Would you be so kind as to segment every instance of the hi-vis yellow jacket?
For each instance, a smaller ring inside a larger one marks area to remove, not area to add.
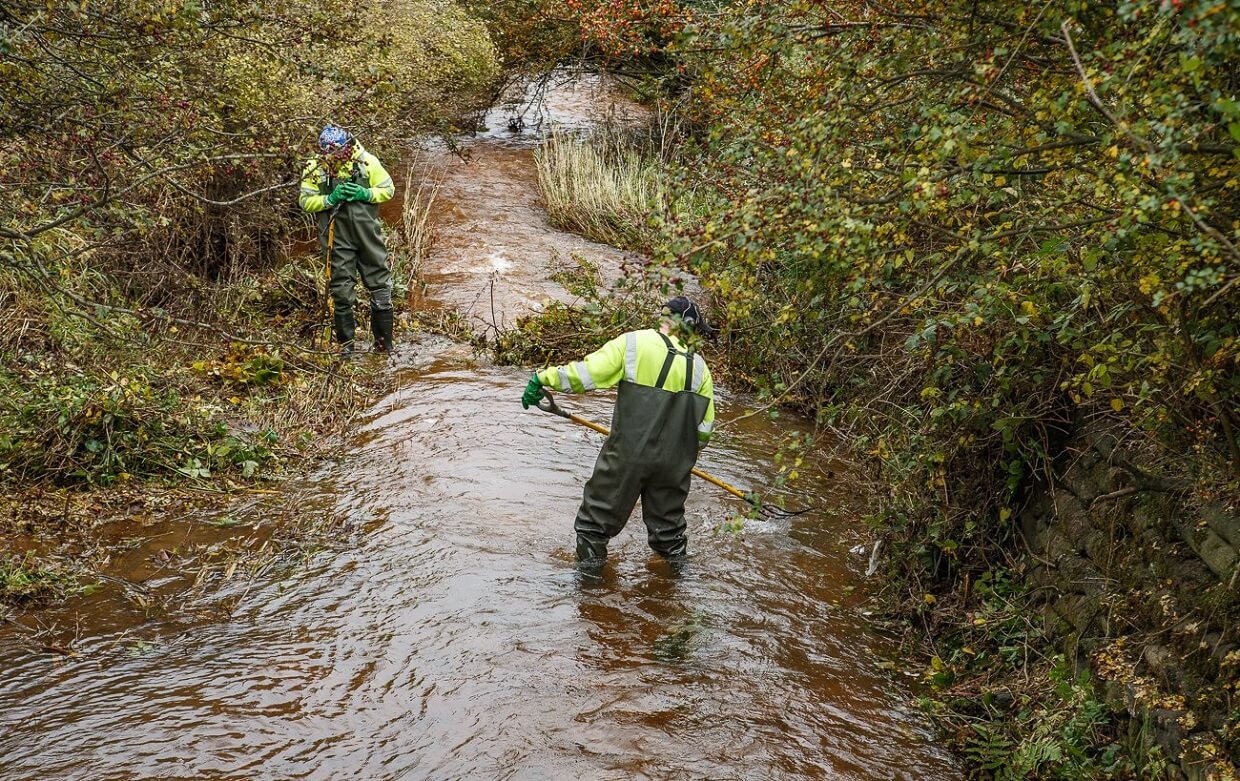
[[[697,427],[698,446],[705,446],[713,431],[715,414],[711,373],[700,355],[693,353],[692,376],[686,384],[686,359],[673,360],[662,384],[657,383],[669,351],[663,337],[657,330],[646,329],[625,333],[611,340],[579,362],[543,369],[538,376],[543,385],[557,391],[576,393],[612,387],[623,381],[674,392],[688,390],[707,399],[705,412]],[[668,336],[674,347],[683,353],[686,348],[673,336]]]
[[[311,213],[321,212],[327,208],[326,197],[331,191],[329,184],[351,181],[356,166],[361,170],[370,192],[369,202],[377,205],[393,198],[395,190],[393,181],[376,156],[366,151],[360,144],[355,142],[352,156],[347,160],[343,160],[331,178],[325,170],[320,157],[308,161],[304,169],[300,187],[299,204],[304,211]]]

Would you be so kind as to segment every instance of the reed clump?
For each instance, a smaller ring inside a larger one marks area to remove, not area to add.
[[[422,263],[429,254],[436,237],[431,215],[440,188],[439,171],[432,171],[421,177],[415,166],[410,166],[406,173],[400,223],[389,237],[390,258],[394,295],[407,300],[411,306],[416,305],[424,291],[420,273]]]
[[[562,132],[552,132],[535,154],[539,184],[546,209],[554,226],[578,233],[592,240],[638,251],[650,250],[655,236],[655,226],[650,219],[663,207],[665,187],[657,155],[639,140],[618,131],[602,131],[587,135],[574,135]]]

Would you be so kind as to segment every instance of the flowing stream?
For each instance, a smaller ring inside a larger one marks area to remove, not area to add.
[[[408,340],[389,365],[370,355],[376,369],[397,372],[398,390],[374,406],[348,441],[348,455],[274,496],[235,511],[244,525],[261,527],[271,515],[322,515],[349,519],[352,542],[316,553],[306,563],[230,580],[173,617],[95,599],[82,608],[76,657],[36,652],[0,633],[0,778],[5,779],[720,779],[957,779],[960,774],[910,703],[910,692],[879,667],[892,645],[874,632],[846,594],[866,562],[848,550],[862,522],[846,512],[850,489],[819,468],[797,499],[823,508],[787,522],[751,522],[740,535],[717,528],[743,508],[730,495],[696,481],[688,505],[691,557],[684,571],[673,572],[647,550],[640,516],[611,544],[612,558],[600,581],[580,577],[572,555],[572,520],[601,438],[517,403],[529,370],[492,366],[438,339]],[[552,229],[538,208],[531,153],[537,127],[509,135],[498,110],[487,121],[495,129],[467,142],[470,163],[441,152],[431,155],[442,182],[435,213],[440,238],[424,269],[432,301],[505,321],[556,290],[542,269],[551,254],[585,253],[601,264],[618,267],[622,253]],[[799,424],[754,417],[734,424],[707,451],[699,465],[743,487],[771,479],[781,430]],[[548,105],[561,121],[582,123],[610,98],[587,80],[554,93]],[[587,417],[607,422],[611,398],[598,394],[560,400]],[[720,419],[736,418],[745,404],[720,388]],[[193,532],[199,540],[224,539],[237,530],[205,525]],[[138,545],[134,579],[156,568]]]

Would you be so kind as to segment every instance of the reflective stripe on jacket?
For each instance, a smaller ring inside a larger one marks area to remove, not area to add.
[[[327,208],[326,195],[330,193],[333,184],[352,180],[355,165],[363,171],[363,180],[367,182],[370,193],[369,203],[379,204],[390,200],[396,191],[391,177],[376,157],[364,149],[359,143],[355,143],[352,156],[340,164],[332,177],[325,170],[321,158],[314,157],[305,164],[299,192],[299,205],[305,211],[311,213],[321,212]]]
[[[658,382],[669,351],[662,335],[652,328],[623,334],[609,341],[598,350],[588,355],[581,361],[542,370],[537,374],[543,385],[557,391],[575,393],[612,387],[623,381],[674,393],[687,390],[706,399],[705,412],[697,423],[697,438],[700,445],[705,445],[712,436],[715,414],[711,374],[704,360],[696,353],[692,353],[692,375],[686,383],[687,361],[682,358],[673,361],[662,383]],[[668,336],[674,347],[683,354],[686,350],[674,336]]]

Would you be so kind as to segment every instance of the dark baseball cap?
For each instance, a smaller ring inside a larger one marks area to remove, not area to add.
[[[697,305],[685,296],[678,296],[667,301],[663,306],[663,312],[672,315],[679,315],[685,324],[695,329],[702,334],[708,336],[713,336],[716,330],[709,326]]]

